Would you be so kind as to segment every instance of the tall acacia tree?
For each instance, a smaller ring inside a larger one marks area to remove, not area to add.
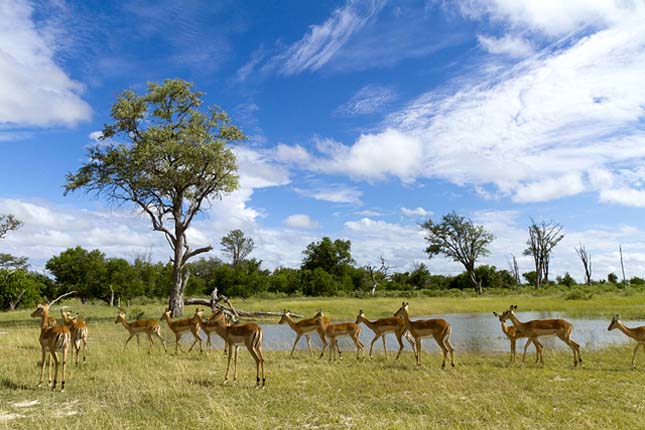
[[[427,232],[425,239],[429,244],[426,250],[429,258],[441,254],[462,264],[468,274],[471,285],[481,294],[483,292],[481,282],[476,276],[475,265],[479,257],[489,255],[488,245],[494,240],[494,235],[486,231],[483,226],[474,224],[471,220],[451,212],[443,217],[441,222],[436,224],[430,219],[421,225]]]
[[[183,315],[183,295],[190,274],[187,263],[192,257],[212,250],[211,246],[193,249],[188,244],[186,232],[205,202],[236,190],[238,186],[237,166],[235,156],[229,146],[246,138],[240,129],[233,125],[225,112],[217,106],[201,109],[203,93],[193,91],[191,83],[174,78],[161,84],[149,83],[147,93],[140,95],[131,90],[124,91],[112,107],[111,115],[113,122],[104,126],[101,143],[89,149],[89,161],[75,173],[67,173],[65,193],[80,189],[103,196],[113,203],[133,204],[151,219],[153,229],[163,233],[172,250],[173,284],[169,304],[173,316]]]

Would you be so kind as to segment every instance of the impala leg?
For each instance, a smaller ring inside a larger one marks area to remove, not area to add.
[[[85,337],[83,337],[83,353],[84,351],[83,360],[84,364],[86,362],[87,354],[87,338]]]
[[[362,350],[364,353],[364,346],[358,337],[358,335],[354,335],[356,336],[352,336],[352,338],[354,342],[357,347],[357,360],[360,359],[360,354]]]
[[[305,335],[307,347],[309,354],[310,356],[312,353],[312,351],[310,341],[310,337],[309,335]]]
[[[523,353],[522,362],[523,363],[524,363],[527,351],[529,344],[531,344],[532,343],[534,338],[529,338],[525,344]]]
[[[151,353],[154,342],[153,343],[152,334],[150,333],[146,333],[147,337],[149,341],[149,345],[148,354],[150,354]]]
[[[637,352],[639,348],[642,344],[641,343],[637,343],[633,351],[632,359],[631,363],[632,365],[632,370],[635,370],[636,366],[635,363],[635,359]]]
[[[301,337],[301,334],[297,334],[296,338],[292,347],[292,349],[290,355],[292,357],[295,350],[296,346],[298,342]]]
[[[516,348],[516,338],[509,338],[510,342],[511,353],[510,358],[509,364],[514,364],[515,360]]]
[[[381,338],[382,338],[384,351],[385,360],[387,360],[387,351],[386,340],[386,336],[383,334]],[[371,359],[371,356],[370,357]]]
[[[325,350],[326,349],[328,344],[327,343],[326,337],[322,330],[319,330],[318,333],[320,338],[323,345],[320,356],[319,358],[323,358]]]
[[[578,344],[569,338],[565,335],[558,335],[559,338],[564,342],[572,349],[574,362],[574,367],[576,367],[579,361],[581,363],[582,361],[580,357],[579,346]]]
[[[237,344],[235,347],[234,370],[233,381],[236,381],[237,379],[237,371],[238,357],[239,347]]]
[[[154,334],[155,336],[159,338],[162,344],[164,350],[167,354],[167,350],[165,340],[161,335],[159,331],[155,331]]]
[[[48,386],[50,386],[52,382],[51,372],[52,368],[52,354],[50,350],[50,353],[48,357]]]
[[[421,338],[417,338],[416,340],[415,338],[415,353],[416,363],[416,367],[419,368],[420,364],[420,355],[421,351],[422,339]]]
[[[54,391],[57,383],[58,371],[59,365],[59,361],[56,353],[55,350],[53,351],[51,351],[51,358],[52,356],[55,363],[55,370],[53,384],[51,388],[53,389]]]
[[[44,372],[45,367],[47,363],[46,359],[48,358],[47,352],[46,352],[45,348],[42,348],[42,354],[40,379],[38,385],[39,386],[41,386],[43,382]]]
[[[445,368],[446,361],[448,352],[448,349],[444,342],[444,341],[439,335],[435,335],[434,338],[436,342],[442,351],[442,356],[443,354],[441,369]]]
[[[454,348],[450,342],[449,338],[449,334],[448,336],[446,336],[444,340],[444,344],[448,350],[448,351],[450,355],[451,367],[455,367],[454,360]]]
[[[232,356],[234,354],[230,353],[228,355],[226,374],[225,372],[225,377],[224,384],[227,384],[228,382],[228,378],[229,372]],[[227,343],[229,350],[230,352],[230,350],[232,346],[227,341]]]
[[[61,392],[63,392],[65,388],[65,377],[66,365],[68,349],[65,345],[62,351],[62,362],[61,383]]]
[[[181,333],[177,333],[176,336],[176,343],[175,354],[178,354],[178,350],[182,352],[182,353],[185,352],[181,346],[180,345]]]
[[[396,356],[396,360],[398,360],[402,351],[404,347],[404,345],[401,338],[402,338],[402,333],[398,332],[395,332],[395,337],[399,345],[399,349],[398,352]]]
[[[379,334],[377,334],[373,339],[371,342],[369,353],[369,358],[372,359],[373,357],[373,347],[375,342],[381,337],[383,337]],[[385,346],[385,341],[384,344]]]
[[[137,348],[140,349],[140,340],[139,333],[136,334],[137,344]]]
[[[132,333],[128,338],[125,343],[124,348],[124,352],[126,351],[128,342],[135,336],[135,333]]]

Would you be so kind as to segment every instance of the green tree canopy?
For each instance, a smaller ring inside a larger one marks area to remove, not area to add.
[[[233,191],[238,187],[237,165],[234,154],[229,145],[246,139],[240,129],[233,125],[226,112],[216,106],[211,106],[204,112],[201,107],[203,93],[192,91],[192,84],[179,79],[165,81],[162,85],[149,82],[147,93],[140,95],[131,90],[124,91],[111,109],[112,123],[106,124],[103,130],[102,142],[89,149],[89,160],[75,173],[67,174],[66,193],[79,189],[100,195],[115,203],[133,204],[149,217],[154,229],[163,233],[172,250],[173,282],[169,303],[173,316],[182,315],[184,291],[189,278],[188,262],[192,257],[212,250],[211,245],[194,249],[188,245],[186,233],[191,223],[207,201]]]
[[[57,256],[52,257],[46,264],[46,268],[54,275],[59,286],[67,290],[73,290],[77,291],[77,296],[84,302],[89,299],[98,297],[105,298],[109,293],[109,288],[105,285],[107,272],[105,256],[101,251],[97,250],[89,251],[79,246],[64,251]]]
[[[245,236],[241,229],[234,229],[221,239],[222,252],[230,257],[232,266],[237,266],[254,250],[254,239]]]
[[[426,249],[429,258],[438,255],[443,255],[462,264],[468,273],[471,284],[481,295],[482,286],[476,275],[475,268],[476,261],[483,256],[489,255],[488,245],[494,240],[494,236],[485,230],[483,226],[475,225],[471,220],[452,212],[443,217],[441,222],[436,224],[430,219],[421,225],[427,234],[425,238],[429,245]]]
[[[338,276],[342,275],[347,267],[354,263],[351,253],[351,242],[338,239],[332,242],[329,237],[325,237],[319,242],[311,242],[303,252],[305,256],[301,266],[302,270],[314,270],[319,268],[330,274]]]

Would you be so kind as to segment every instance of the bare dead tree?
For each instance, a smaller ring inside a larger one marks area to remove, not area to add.
[[[536,280],[536,288],[540,288],[543,284],[548,282],[550,257],[554,247],[563,239],[562,228],[560,224],[553,221],[542,221],[539,225],[531,217],[531,224],[529,227],[529,238],[527,241],[527,248],[523,251],[523,255],[532,256],[535,264]]]
[[[516,284],[519,285],[521,284],[521,280],[520,276],[519,267],[516,257],[512,254],[511,255],[511,260],[508,262],[511,275],[512,275],[515,280]]]
[[[363,266],[370,276],[371,286],[370,294],[374,296],[376,289],[380,283],[386,280],[389,274],[391,267],[386,265],[383,255],[379,258],[381,263],[380,267],[371,265],[370,264]]]
[[[584,268],[585,273],[585,277],[587,285],[591,286],[591,277],[592,273],[591,256],[585,246],[580,243],[578,248],[576,248],[576,252],[581,260]]]
[[[622,273],[623,282],[623,286],[627,286],[626,281],[625,272],[623,260],[622,245],[620,244],[619,243],[620,261]]]

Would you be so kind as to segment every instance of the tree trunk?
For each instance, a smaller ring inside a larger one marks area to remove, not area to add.
[[[173,288],[170,295],[169,302],[169,307],[171,311],[171,316],[175,318],[183,316],[184,300],[184,289],[186,284],[184,280],[185,274],[182,265],[183,256],[185,243],[184,242],[183,232],[176,229],[176,240],[173,244],[174,248],[174,257],[172,261],[173,265]]]
[[[115,296],[113,287],[110,284],[109,288],[111,292],[110,300],[109,302],[109,306],[112,307],[114,306],[114,298]]]
[[[469,279],[470,279],[471,284],[478,294],[483,294],[483,290],[481,282],[477,280],[474,268],[468,268]]]

